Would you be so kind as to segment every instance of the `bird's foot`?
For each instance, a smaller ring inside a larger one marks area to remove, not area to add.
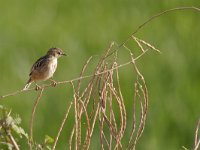
[[[35,90],[37,91],[42,89],[42,87],[36,84]]]
[[[30,86],[32,82],[30,82],[25,85],[25,87],[21,90],[28,90],[28,89]]]
[[[55,87],[57,84],[57,82],[55,80],[51,79],[51,86]]]

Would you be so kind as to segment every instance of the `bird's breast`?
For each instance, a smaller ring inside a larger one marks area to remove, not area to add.
[[[49,63],[47,72],[46,73],[48,74],[45,75],[45,79],[47,79],[51,78],[56,70],[57,66],[57,59],[51,59]]]
[[[56,72],[57,64],[57,59],[53,59],[50,64],[50,74],[54,74],[55,70]]]

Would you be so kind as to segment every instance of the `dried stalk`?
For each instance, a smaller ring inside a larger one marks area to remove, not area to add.
[[[200,143],[200,138],[198,138],[198,136],[200,125],[200,119],[197,124],[197,126],[195,132],[194,146],[194,150],[198,150]]]
[[[57,144],[59,137],[63,128],[67,118],[70,110],[73,103],[74,102],[71,102],[65,114],[60,127],[59,126],[58,132],[53,145],[52,148],[52,150],[55,150],[55,148]]]
[[[133,138],[134,132],[135,134],[136,124],[136,111],[135,113],[136,109],[135,111],[136,107],[136,101],[138,93],[137,87],[137,83],[134,84],[134,90],[135,88],[134,92],[133,105],[133,125],[131,133],[128,144],[126,150],[128,150],[130,144],[131,144]]]
[[[86,120],[86,134],[83,146],[82,145],[82,149],[89,149],[87,147],[87,143],[90,137],[90,133],[91,131],[90,126],[90,122],[86,107],[84,106],[84,102],[80,101],[80,103],[82,106],[83,110],[85,114]]]
[[[29,143],[29,149],[32,150],[33,135],[33,123],[35,115],[35,112],[38,105],[40,98],[41,100],[42,94],[44,89],[42,88],[38,94],[36,99],[32,110],[30,123],[29,126],[29,140],[28,145]]]
[[[78,109],[77,104],[78,106],[78,100],[76,95],[74,85],[72,81],[71,83],[74,93],[73,97],[74,99],[74,107],[75,115],[74,113],[75,117],[75,150],[78,150],[78,135],[79,137],[78,129],[79,131],[78,122]]]
[[[123,121],[122,127],[120,131],[121,133],[120,137],[122,138],[126,127],[126,121],[127,123],[126,116],[127,118],[126,114],[126,110],[123,97],[121,90],[119,79],[119,76],[118,69],[116,69],[116,74],[117,82],[118,90],[120,98],[119,100],[121,101],[122,107],[122,111],[123,117],[122,115],[123,119],[122,117]]]
[[[12,144],[14,150],[20,150],[18,145],[14,138],[10,132],[11,131],[6,131],[9,139]]]

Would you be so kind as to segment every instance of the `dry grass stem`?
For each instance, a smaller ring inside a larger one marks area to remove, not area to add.
[[[32,148],[33,144],[32,146],[33,140],[33,123],[35,115],[36,109],[38,105],[40,98],[41,100],[42,94],[44,89],[42,88],[39,92],[36,99],[32,110],[30,123],[29,126],[29,144],[28,142],[29,146],[29,149],[32,150]]]
[[[141,43],[145,45],[151,49],[156,51],[157,52],[161,53],[160,50],[157,49],[152,45],[143,40],[136,38],[138,37],[133,36],[132,37],[136,42],[141,50],[144,52],[146,50],[144,50],[142,45],[141,44]]]
[[[20,149],[16,141],[10,132],[7,133],[9,139],[11,142],[14,150],[20,150]]]
[[[200,118],[197,124],[197,126],[195,132],[194,146],[194,150],[198,150],[200,143],[199,131],[200,125]]]
[[[143,23],[137,27],[135,31],[119,46],[121,46],[128,42],[132,37],[134,35],[140,31],[143,27],[155,19],[156,19],[163,15],[168,14],[168,13],[177,11],[190,10],[197,12],[200,12],[200,8],[191,6],[192,7],[178,7],[166,10],[156,14],[152,16]]]
[[[71,150],[72,148],[72,142],[74,134],[75,128],[73,128],[69,139],[69,149]]]
[[[56,137],[53,145],[52,150],[55,150],[56,145],[58,141],[60,135],[65,123],[68,116],[70,110],[73,103],[74,102],[71,102],[68,108],[67,109],[67,110],[62,121],[61,126],[60,126]]]

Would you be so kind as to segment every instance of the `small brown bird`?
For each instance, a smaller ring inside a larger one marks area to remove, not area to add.
[[[57,59],[62,56],[66,56],[66,55],[61,49],[57,48],[50,48],[46,54],[46,55],[38,59],[33,65],[30,71],[29,78],[29,79],[23,90],[24,90],[28,89],[32,82],[40,81],[44,81],[49,79],[53,77],[54,72],[56,71],[57,65]],[[51,80],[54,84],[54,86],[56,82],[55,81],[51,79]],[[36,83],[36,88],[40,87],[37,84]]]

